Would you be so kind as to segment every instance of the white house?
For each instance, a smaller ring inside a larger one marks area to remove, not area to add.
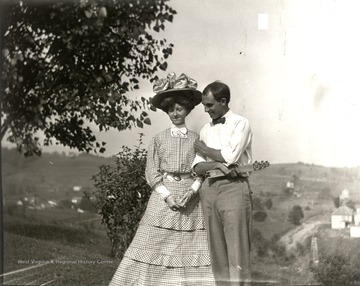
[[[289,189],[294,189],[294,182],[288,181],[286,184],[286,188]]]
[[[48,199],[48,204],[52,207],[58,206],[57,205],[57,203],[55,201],[49,200]]]
[[[360,237],[360,227],[358,224],[357,226],[355,225],[353,226],[351,226],[350,229],[350,237]]]
[[[81,202],[82,198],[83,197],[73,197],[71,201],[73,204],[79,204]]]
[[[342,229],[347,227],[354,222],[353,221],[354,210],[349,207],[345,205],[338,207],[332,214],[331,217],[331,228],[334,229]]]
[[[73,191],[77,192],[80,191],[81,191],[82,187],[80,186],[73,186]]]
[[[356,213],[354,215],[354,225],[359,226],[360,226],[360,209],[358,206],[356,209]]]

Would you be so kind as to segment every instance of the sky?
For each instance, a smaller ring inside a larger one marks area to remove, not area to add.
[[[358,39],[360,23],[359,11],[360,1],[354,0],[214,0],[171,0],[167,3],[178,12],[172,23],[168,22],[164,31],[157,36],[174,44],[173,54],[168,60],[168,69],[157,73],[158,77],[166,77],[167,72],[184,73],[196,80],[200,91],[212,81],[219,80],[229,85],[231,92],[230,108],[235,112],[249,119],[253,133],[253,160],[267,160],[271,163],[294,163],[299,162],[310,163],[332,167],[347,167],[360,166],[360,88],[359,84],[360,46]],[[149,111],[152,125],[121,132],[113,130],[107,133],[96,132],[98,139],[107,141],[107,151],[105,155],[113,155],[120,151],[121,145],[132,146],[137,144],[140,132],[145,133],[144,142],[145,147],[154,134],[170,126],[171,122],[165,113],[160,110],[156,112]],[[189,128],[198,132],[209,119],[201,104],[188,115],[186,123]],[[141,82],[140,90],[128,95],[133,98],[154,96],[151,82]]]

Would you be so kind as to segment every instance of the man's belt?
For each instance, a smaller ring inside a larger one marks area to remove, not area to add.
[[[230,170],[235,170],[236,172],[237,173],[241,175],[241,173],[248,172],[257,171],[265,168],[271,165],[268,161],[262,161],[258,162],[256,161],[252,164],[240,165],[236,164],[232,164],[228,166],[229,171]],[[217,169],[213,170],[210,170],[204,173],[207,178],[214,178],[226,176],[223,172]]]

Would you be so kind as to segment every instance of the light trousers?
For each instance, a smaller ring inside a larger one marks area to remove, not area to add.
[[[252,196],[250,186],[247,178],[228,179],[224,177],[220,179],[206,179],[203,183],[200,192],[200,196],[207,230],[212,269],[215,278],[217,286],[228,286],[249,285],[251,279],[250,262],[251,235],[252,229]]]

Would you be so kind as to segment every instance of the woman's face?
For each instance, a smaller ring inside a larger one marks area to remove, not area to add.
[[[169,117],[173,124],[177,126],[185,124],[185,118],[189,113],[183,106],[177,103],[173,104],[168,110],[168,113]]]

